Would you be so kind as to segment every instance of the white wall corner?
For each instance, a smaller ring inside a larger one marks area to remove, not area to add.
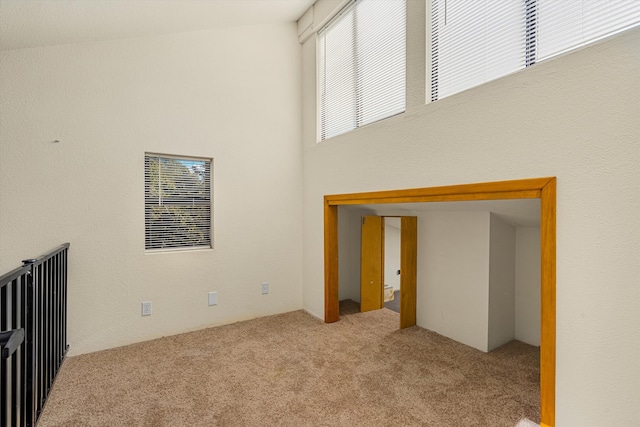
[[[353,299],[353,293],[351,279],[352,264],[350,258],[352,242],[350,238],[350,231],[352,227],[351,220],[352,215],[349,210],[338,208],[338,238],[339,276],[338,280],[339,286],[339,300]]]
[[[341,10],[349,4],[352,0],[317,0],[313,6],[314,11],[313,18],[313,27],[319,30],[338,14]]]
[[[490,221],[488,212],[436,212],[422,212],[418,220],[420,224],[418,231],[418,264],[417,325],[482,351],[487,352],[489,289],[489,253]]]
[[[515,339],[531,345],[540,346],[540,282],[541,278],[540,261],[540,227],[518,227],[516,231],[516,324]]]
[[[312,5],[299,19],[297,22],[298,38],[301,44],[305,42],[314,32],[314,5]]]
[[[488,323],[488,351],[491,351],[507,343],[515,338],[516,331],[515,283],[516,279],[515,266],[516,260],[515,256],[516,248],[516,229],[491,212],[490,217],[489,302]]]

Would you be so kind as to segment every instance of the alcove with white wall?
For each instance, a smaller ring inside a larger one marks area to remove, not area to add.
[[[418,270],[417,321],[418,325],[483,351],[490,351],[514,339],[538,346],[540,342],[540,261],[539,227],[517,227],[489,212],[424,212],[419,215],[418,240]]]
[[[427,203],[402,210],[397,207],[370,206],[342,208],[338,209],[339,249],[339,298],[360,301],[360,229],[362,215],[379,215],[391,220],[390,224],[385,223],[385,240],[393,240],[393,216],[414,215],[418,217],[417,325],[483,351],[490,351],[514,339],[536,346],[540,346],[540,237],[538,201],[529,201],[516,216],[504,202],[494,203],[497,213],[487,210],[469,211],[470,204],[449,204],[451,211],[441,211],[441,205]],[[396,274],[389,266],[394,262],[385,255],[385,284],[389,273]]]
[[[342,208],[338,210],[338,236],[339,278],[339,301],[349,299],[360,304],[360,268],[361,246],[361,217],[368,215],[376,215],[376,213],[366,209],[350,208]]]

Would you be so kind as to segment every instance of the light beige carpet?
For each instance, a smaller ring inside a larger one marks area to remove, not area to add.
[[[520,420],[518,424],[514,427],[540,427],[539,424],[532,421],[528,419],[524,418],[525,419]]]
[[[343,316],[339,322],[326,324],[302,311],[298,311],[170,337],[66,359],[39,423],[39,427],[60,426],[388,426],[514,426],[523,418],[539,421],[539,352],[537,348],[515,341],[491,353],[486,354],[418,327],[398,330],[398,314],[386,309]]]

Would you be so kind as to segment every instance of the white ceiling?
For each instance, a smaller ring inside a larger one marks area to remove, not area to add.
[[[502,219],[514,226],[527,227],[540,227],[540,199],[516,199],[514,200],[499,200],[477,201],[453,202],[408,203],[396,204],[378,204],[349,206],[345,206],[346,209],[365,209],[377,215],[388,216],[393,216],[414,215],[418,212],[431,211],[450,212],[457,211],[480,212],[490,212],[495,214]]]
[[[118,39],[211,29],[219,27],[290,22],[294,22],[313,4],[314,0],[0,0],[0,50]]]

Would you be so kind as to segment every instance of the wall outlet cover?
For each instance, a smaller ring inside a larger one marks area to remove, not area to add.
[[[152,314],[152,303],[149,301],[145,302],[142,302],[141,307],[141,315],[144,316],[148,316]]]
[[[217,305],[218,301],[217,296],[217,292],[215,291],[208,293],[208,305],[210,306]]]
[[[263,282],[261,286],[262,286],[262,294],[268,294],[269,292],[269,283],[267,282]]]

